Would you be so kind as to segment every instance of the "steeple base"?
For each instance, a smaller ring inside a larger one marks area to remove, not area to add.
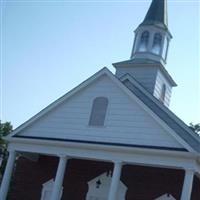
[[[126,74],[130,75],[137,81],[150,93],[163,103],[165,106],[169,106],[170,102],[171,93],[172,87],[177,86],[162,64],[162,63],[146,59],[133,59],[135,60],[130,60],[112,64],[116,69],[116,75],[119,79],[120,78]]]

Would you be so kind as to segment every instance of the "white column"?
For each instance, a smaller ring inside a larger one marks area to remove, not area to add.
[[[191,198],[192,188],[193,184],[194,172],[193,170],[187,169],[185,172],[184,182],[183,185],[181,197],[181,200],[190,200]]]
[[[0,190],[0,199],[2,200],[6,200],[7,195],[9,188],[11,178],[14,165],[16,156],[16,152],[15,151],[11,151],[10,150],[9,155],[6,166],[3,177]]]
[[[116,200],[117,190],[118,192],[118,187],[120,180],[122,166],[122,162],[117,161],[117,162],[114,163],[114,168],[112,178],[111,184],[109,192],[108,200]]]
[[[60,200],[60,194],[62,187],[65,171],[66,168],[67,158],[66,156],[60,156],[58,167],[55,180],[54,183],[51,199],[52,200]]]

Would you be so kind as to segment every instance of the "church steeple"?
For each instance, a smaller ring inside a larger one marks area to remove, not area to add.
[[[113,64],[116,69],[116,76],[120,78],[121,77],[126,74],[130,74],[134,78],[149,92],[162,102],[165,106],[169,106],[170,99],[171,95],[171,90],[176,84],[171,77],[165,68],[169,43],[172,37],[169,31],[168,27],[167,4],[167,0],[152,0],[150,7],[144,19],[135,31],[135,38],[130,60],[125,61],[116,63]]]
[[[135,39],[133,48],[131,56],[131,59],[139,58],[140,59],[148,59],[160,62],[163,64],[166,64],[167,55],[168,47],[170,41],[172,37],[168,29],[167,10],[167,0],[153,0],[149,9],[143,21],[138,27],[135,32]]]
[[[168,29],[168,23],[167,6],[167,0],[156,0],[152,1],[151,5],[148,11],[144,20],[141,25],[153,25],[166,29]]]

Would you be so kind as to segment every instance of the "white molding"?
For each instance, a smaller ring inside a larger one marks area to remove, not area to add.
[[[26,145],[42,145],[48,147],[48,146],[54,148],[65,147],[83,149],[89,149],[93,150],[93,149],[97,150],[110,151],[121,151],[128,152],[143,153],[154,154],[172,156],[178,156],[188,158],[195,158],[199,156],[199,154],[195,153],[171,150],[153,149],[146,148],[132,147],[115,146],[111,145],[96,144],[92,144],[75,142],[70,142],[51,140],[38,139],[20,138],[11,138],[10,137],[9,142],[8,150],[12,150],[14,145],[21,144]],[[111,160],[114,162],[120,159],[114,159],[116,160]],[[59,156],[58,153],[57,156]]]
[[[154,166],[167,168],[186,169],[192,169],[196,171],[196,164],[195,157],[191,153],[185,152],[179,152],[177,155],[177,152],[156,151],[156,150],[152,151],[148,149],[144,150],[140,150],[136,148],[113,148],[103,145],[91,145],[90,147],[85,145],[79,146],[74,145],[68,146],[64,145],[62,146],[49,146],[43,143],[39,145],[35,144],[15,143],[9,143],[9,149],[11,149],[22,152],[27,152],[44,154],[56,156],[62,154],[70,157],[71,158],[93,160],[108,161],[106,162],[121,161],[123,163],[148,166]]]

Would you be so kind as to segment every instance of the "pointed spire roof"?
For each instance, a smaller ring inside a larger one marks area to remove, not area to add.
[[[167,6],[167,0],[152,0],[151,6],[150,7],[146,15],[144,20],[143,21],[140,25],[140,26],[145,25],[153,25],[158,26],[165,29],[168,29],[168,25]]]

